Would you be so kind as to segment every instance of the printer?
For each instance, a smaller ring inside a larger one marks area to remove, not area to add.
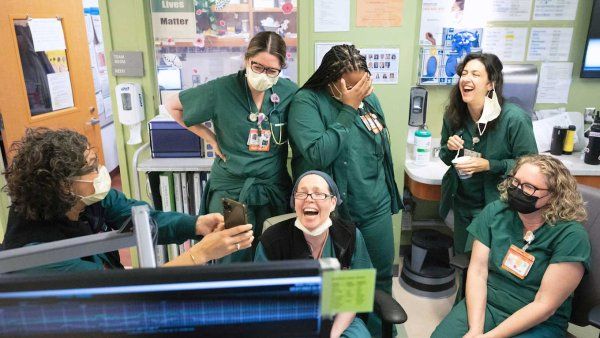
[[[151,154],[152,158],[164,158],[203,157],[203,140],[187,129],[178,124],[171,116],[165,115],[159,115],[149,120],[148,125],[150,138]]]

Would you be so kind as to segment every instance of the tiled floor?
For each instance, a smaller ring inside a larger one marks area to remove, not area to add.
[[[439,323],[450,310],[454,302],[454,295],[441,299],[432,299],[414,295],[405,290],[399,283],[398,277],[394,277],[393,282],[393,293],[394,297],[404,308],[408,316],[408,321],[402,325],[398,326],[398,338],[428,338]]]

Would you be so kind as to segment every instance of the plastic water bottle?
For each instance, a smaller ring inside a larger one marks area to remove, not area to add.
[[[424,124],[415,132],[414,143],[414,157],[416,165],[425,165],[429,162],[431,154],[431,139],[432,141],[431,133]]]

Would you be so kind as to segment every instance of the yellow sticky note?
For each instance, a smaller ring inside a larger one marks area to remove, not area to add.
[[[349,270],[325,271],[322,275],[322,286],[321,309],[322,315],[328,316],[343,312],[371,312],[373,309],[375,286],[376,269],[358,269],[356,270]]]

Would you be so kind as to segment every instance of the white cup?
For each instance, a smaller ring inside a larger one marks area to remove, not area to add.
[[[452,160],[452,162],[454,165],[464,163],[470,160],[472,158],[469,156],[461,156],[463,157],[458,157]],[[456,169],[460,179],[467,179],[471,177],[473,175],[472,174],[464,172],[460,170]]]

